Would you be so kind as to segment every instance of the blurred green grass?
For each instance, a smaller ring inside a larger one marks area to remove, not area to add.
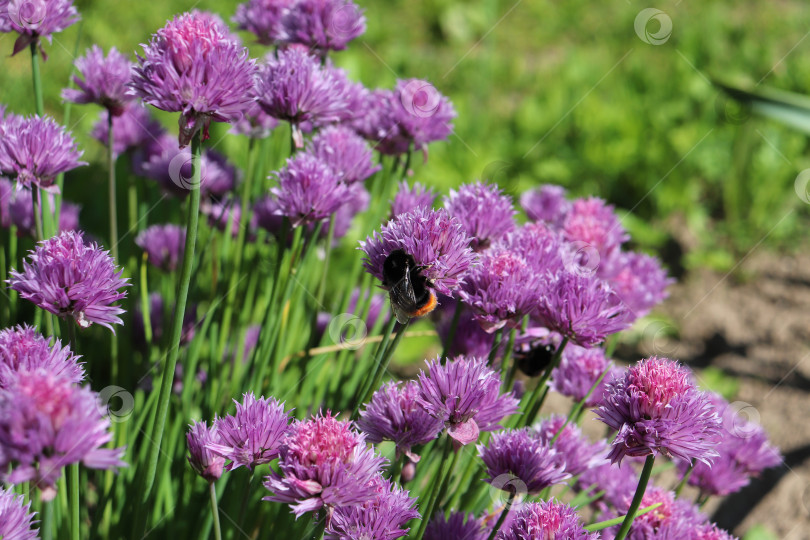
[[[513,195],[539,183],[552,182],[567,186],[574,195],[599,195],[633,215],[625,222],[642,248],[662,249],[671,233],[698,237],[685,264],[731,268],[740,255],[764,239],[764,244],[787,249],[809,214],[792,186],[798,172],[809,166],[807,138],[775,123],[755,118],[733,123],[724,122],[729,105],[709,82],[709,76],[744,79],[795,92],[807,92],[810,68],[806,53],[809,46],[802,2],[761,2],[666,3],[660,6],[672,20],[673,32],[665,44],[653,45],[643,42],[634,32],[634,19],[643,6],[631,2],[541,1],[369,0],[359,2],[368,16],[368,32],[335,57],[336,62],[369,86],[391,86],[398,77],[425,77],[452,100],[459,113],[450,141],[432,145],[427,163],[417,165],[415,179],[444,190],[479,177],[493,179]],[[233,0],[189,2],[169,0],[157,3],[76,2],[83,17],[79,51],[94,43],[132,53],[173,14],[192,8],[215,11],[228,21],[237,3]],[[44,65],[47,109],[59,119],[63,113],[58,94],[68,79],[71,57],[80,30],[77,24],[44,45],[50,57]],[[1,60],[0,100],[16,112],[32,112],[29,56],[24,53]],[[100,145],[86,136],[99,111],[87,106],[74,108],[70,124],[90,160],[104,163]],[[66,185],[66,197],[75,199],[103,184],[103,169],[84,169],[73,174]],[[233,137],[221,146],[237,161],[244,153]],[[10,53],[14,37],[0,34],[0,51]],[[255,56],[266,50],[251,43],[251,35],[241,34]]]

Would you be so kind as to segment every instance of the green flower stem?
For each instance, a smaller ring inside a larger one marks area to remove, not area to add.
[[[117,208],[115,156],[113,146],[114,142],[113,119],[113,112],[108,110],[108,116],[107,120],[108,128],[107,154],[108,170],[108,208],[109,212],[108,216],[109,220],[110,248],[111,253],[116,263],[119,263],[118,247]]]
[[[499,327],[496,331],[494,335],[493,344],[492,348],[489,353],[488,359],[488,363],[491,367],[494,361],[503,339],[503,329]]]
[[[626,537],[632,524],[640,505],[648,483],[652,470],[654,464],[655,456],[652,454],[647,456],[639,481],[636,491],[628,511],[614,540],[624,540]]]
[[[622,523],[626,516],[620,516],[616,518],[595,523],[594,523],[583,528],[589,532],[596,532]],[[664,503],[659,502],[642,509],[637,512],[635,517],[639,517],[656,509]]]
[[[30,43],[30,47],[32,68],[33,87],[35,100],[35,108],[36,114],[40,116],[44,115],[44,106],[42,86],[40,73],[38,52],[37,47],[38,43],[36,39]]]
[[[517,333],[517,328],[511,328],[505,352],[501,362],[501,371],[505,372],[511,358]],[[503,389],[504,392],[508,392],[512,390],[515,381],[517,370],[517,366],[515,361],[508,369],[508,372]]]
[[[608,367],[593,384],[586,395],[579,401],[575,404],[562,426],[550,441],[549,446],[553,445],[562,433],[566,426],[571,422],[577,422],[583,409],[585,403],[610,369]]]
[[[392,315],[383,333],[383,339],[377,349],[372,366],[374,370],[372,376],[368,377],[366,383],[357,388],[362,388],[359,393],[356,393],[353,399],[354,405],[352,416],[352,420],[356,420],[358,416],[360,408],[369,389],[373,387],[373,382],[376,378],[376,373],[381,365],[397,319]]]
[[[509,497],[509,498],[504,509],[501,513],[499,518],[496,524],[489,535],[488,540],[494,540],[494,539],[504,522],[510,510],[516,495],[516,491],[511,491]]]
[[[559,365],[563,351],[568,343],[568,338],[564,338],[536,386],[525,402],[526,406],[522,409],[529,413],[523,419],[525,425],[530,425],[538,413],[547,394],[546,390],[548,382],[554,369]]]
[[[443,363],[448,356],[450,348],[454,340],[463,307],[463,303],[457,300],[455,307],[451,324],[447,337],[443,345],[443,349],[440,358]]]
[[[42,535],[42,540],[53,540],[54,524],[54,507],[55,501],[51,500],[43,503],[42,513],[43,517],[40,531]]]
[[[690,464],[690,465],[683,477],[674,490],[676,497],[679,496],[684,487],[687,483],[693,472],[694,468],[694,464]]]
[[[150,346],[152,342],[151,315],[147,277],[148,255],[145,251],[142,258],[140,273],[140,285],[141,307],[145,338],[147,346]]]
[[[200,200],[200,189],[201,171],[200,167],[201,145],[201,135],[199,131],[192,137],[192,189],[189,197],[184,256],[177,290],[175,311],[172,323],[169,349],[162,371],[158,405],[153,417],[152,441],[144,474],[143,490],[141,491],[142,503],[148,501],[160,456],[160,449],[168,411],[172,385],[178,356],[183,323],[194,259],[194,253],[196,245]]]
[[[425,506],[418,530],[415,536],[415,540],[422,540],[428,523],[432,516],[438,494],[444,481],[444,469],[449,455],[452,449],[453,444],[453,440],[449,435],[445,435],[445,443],[440,463],[436,473],[436,478],[430,483],[429,490],[425,499],[427,502]]]
[[[209,485],[209,493],[210,497],[211,507],[213,522],[213,527],[216,540],[222,540],[222,536],[217,502],[217,498],[215,485],[212,481]]]
[[[70,534],[71,540],[80,540],[80,503],[79,486],[80,482],[79,471],[79,463],[73,463],[67,467],[69,491]],[[68,323],[69,328],[72,328],[72,323]]]

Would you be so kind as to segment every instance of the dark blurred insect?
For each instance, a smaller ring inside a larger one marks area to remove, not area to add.
[[[403,250],[399,249],[390,253],[383,263],[383,287],[389,291],[389,296],[394,313],[399,323],[404,324],[411,318],[423,316],[434,310],[437,305],[437,299],[435,294],[431,289],[430,281],[420,273],[425,267],[417,265],[412,255],[408,254]]]
[[[532,347],[528,350],[514,351],[514,358],[520,371],[529,377],[534,377],[540,375],[549,365],[557,349],[551,344],[541,344]]]

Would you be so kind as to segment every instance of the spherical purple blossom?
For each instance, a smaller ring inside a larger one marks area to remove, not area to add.
[[[710,398],[721,419],[722,425],[720,440],[715,448],[719,455],[710,466],[699,461],[695,463],[688,484],[698,487],[704,495],[727,495],[735,492],[748,485],[751,476],[757,476],[764,470],[782,463],[779,450],[770,443],[764,429],[758,424],[749,420],[735,408],[718,395],[712,394]],[[688,469],[689,463],[679,462],[678,466],[683,474]]]
[[[387,439],[395,443],[398,456],[404,454],[413,462],[418,462],[420,457],[411,451],[412,447],[425,444],[436,438],[444,427],[443,421],[430,414],[417,400],[420,393],[420,386],[414,381],[409,381],[402,385],[397,382],[387,382],[375,393],[361,414],[356,426],[366,434],[369,442],[377,444]]]
[[[409,520],[419,518],[420,514],[414,507],[417,499],[409,496],[409,492],[379,475],[371,481],[375,492],[374,498],[359,505],[336,508],[326,529],[324,538],[330,540],[355,540],[359,539],[392,540],[405,536],[410,529],[404,528]]]
[[[574,200],[565,218],[562,228],[565,238],[570,242],[580,242],[597,250],[602,261],[608,260],[614,253],[620,249],[621,244],[629,240],[629,236],[615,214],[613,206],[609,205],[602,199],[593,197],[585,199]]]
[[[0,538],[11,540],[35,540],[39,538],[37,529],[31,528],[38,522],[34,520],[36,513],[30,511],[31,502],[25,503],[23,495],[18,495],[10,490],[7,491],[0,487]]]
[[[273,117],[290,122],[295,130],[294,135],[297,147],[303,146],[303,141],[300,131],[300,124],[306,122],[316,126],[320,126],[348,119],[352,112],[348,109],[351,86],[344,71],[333,67],[321,65],[318,59],[298,48],[290,48],[268,56],[259,71],[259,80],[256,91],[259,104],[266,113]]]
[[[366,30],[364,12],[351,0],[298,0],[284,15],[282,19],[280,40],[286,43],[303,45],[310,49],[318,51],[323,58],[329,50],[337,51],[346,49],[348,42],[363,34]]]
[[[433,210],[425,208],[418,208],[411,212],[397,216],[360,244],[360,249],[365,252],[364,266],[368,272],[383,281],[383,263],[391,252],[400,249],[413,256],[417,265],[424,267],[421,274],[426,277],[436,291],[451,296],[453,290],[460,286],[464,278],[476,258],[469,246],[470,240],[459,221],[449,216],[445,210]]]
[[[496,537],[497,540],[524,540],[528,539],[549,540],[559,539],[574,540],[595,540],[599,538],[599,534],[586,531],[575,509],[567,505],[552,500],[545,502],[534,502],[523,505],[513,518],[509,527],[505,530],[501,530]]]
[[[517,212],[513,207],[512,199],[507,195],[495,184],[486,184],[479,181],[474,183],[461,186],[458,190],[451,190],[445,201],[444,206],[450,215],[459,219],[468,235],[472,236],[471,247],[476,251],[482,251],[507,233],[515,229],[514,217]]]
[[[12,56],[23,50],[32,44],[38,45],[44,60],[48,58],[42,50],[40,38],[46,38],[50,44],[52,40],[52,34],[62,31],[81,19],[71,0],[0,0],[0,33],[7,33],[16,32],[19,36],[14,44]]]
[[[41,117],[37,116],[25,117],[11,115],[0,121],[0,172],[15,180],[19,186],[28,187],[34,185],[56,193],[59,189],[54,184],[57,175],[71,170],[86,163],[78,161],[82,154],[70,133],[49,116]]]
[[[80,388],[64,377],[59,377],[40,369],[32,372],[21,372],[11,385],[0,390],[0,447],[4,448],[0,456],[0,470],[5,481],[12,483],[31,482],[40,489],[43,500],[51,500],[55,494],[55,485],[65,465],[81,462],[89,468],[107,469],[126,465],[120,460],[125,449],[105,449],[101,447],[112,440],[109,418],[105,417],[99,405],[99,397],[87,387]]]
[[[487,468],[487,482],[494,487],[519,495],[535,495],[549,486],[563,482],[572,476],[565,470],[565,456],[539,437],[533,437],[529,430],[525,428],[494,433],[486,446],[478,444],[479,455]]]
[[[566,417],[556,415],[544,420],[533,428],[534,434],[543,444],[551,446],[561,456],[564,463],[564,471],[573,476],[578,476],[587,470],[598,466],[606,462],[604,453],[608,445],[603,441],[591,443],[576,424],[570,422],[566,424]],[[553,444],[550,442],[556,437]]]
[[[477,441],[480,431],[492,431],[499,428],[499,423],[507,416],[517,411],[518,400],[514,398],[511,392],[500,395],[500,382],[499,372],[494,371],[488,367],[485,359],[458,357],[442,365],[439,358],[428,362],[428,372],[420,371],[418,376],[420,393],[416,400],[428,413],[444,422],[448,430],[448,435],[461,445],[465,445]]]
[[[127,86],[131,78],[131,69],[134,64],[113,47],[105,58],[103,51],[98,45],[93,45],[84,56],[75,60],[75,65],[80,75],[74,75],[73,80],[78,89],[67,88],[62,91],[62,98],[67,101],[80,104],[94,103],[102,106],[115,116],[119,116],[124,112],[127,102],[132,101],[132,96],[127,94]]]
[[[530,220],[540,222],[544,222],[555,227],[561,227],[571,207],[571,203],[566,198],[566,190],[560,186],[547,184],[523,193],[520,199],[520,203]]]
[[[279,121],[265,112],[257,102],[253,102],[245,112],[241,119],[232,123],[230,133],[246,136],[253,139],[263,139],[269,136],[272,130],[278,126]]]
[[[290,504],[297,517],[307,512],[316,511],[325,506],[331,508],[358,505],[375,498],[376,492],[373,480],[387,460],[375,453],[374,449],[366,446],[364,435],[353,430],[350,422],[337,420],[328,413],[324,416],[320,415],[309,420],[294,422],[281,445],[278,465],[279,473],[273,469],[263,485],[274,494],[263,499]]]
[[[719,454],[714,449],[717,444],[721,426],[719,417],[707,394],[697,388],[688,369],[671,360],[664,358],[652,357],[641,361],[628,369],[623,377],[615,379],[606,386],[602,405],[597,411],[598,417],[617,433],[609,457],[611,461],[620,463],[624,456],[636,457],[657,454],[673,457],[690,462],[695,459],[710,465],[713,458]]]
[[[427,527],[424,534],[424,540],[447,540],[451,538],[455,540],[488,540],[491,530],[487,526],[482,518],[477,519],[471,514],[468,515],[462,512],[451,512],[449,516],[445,518],[443,513],[437,512]]]
[[[550,386],[554,390],[578,402],[586,397],[594,384],[610,366],[610,361],[606,358],[604,348],[596,347],[589,349],[570,343],[563,351],[559,366],[553,371]],[[600,404],[605,386],[611,377],[607,373],[586,400],[584,406],[589,408]]]
[[[635,318],[640,318],[648,314],[651,309],[668,297],[667,287],[676,280],[668,277],[658,258],[644,254],[631,252],[618,253],[599,267],[598,271],[600,276],[608,282],[614,291],[633,314]]]
[[[670,539],[679,539],[698,540],[698,531],[704,528],[707,523],[707,518],[699,511],[695,505],[684,499],[678,499],[673,492],[656,487],[649,487],[643,497],[640,506],[642,508],[658,503],[662,504],[654,510],[635,518],[626,537],[629,540]],[[612,512],[604,519],[608,519],[625,514],[630,505],[631,498],[627,498],[617,507],[618,513]],[[606,529],[606,534],[615,534],[621,526],[616,526]]]
[[[127,296],[122,288],[128,286],[128,278],[121,278],[123,270],[116,271],[114,262],[107,251],[103,251],[95,244],[85,244],[81,232],[66,231],[55,237],[39,242],[35,250],[30,253],[30,261],[24,261],[22,274],[12,269],[8,281],[10,288],[19,292],[21,297],[60,317],[72,317],[80,327],[85,328],[96,322],[114,331],[112,324],[124,324],[118,316],[125,311],[113,303]]]
[[[216,454],[210,450],[209,446],[218,442],[219,438],[217,430],[215,426],[208,428],[206,421],[194,422],[189,426],[190,428],[186,435],[186,439],[189,453],[188,460],[192,468],[197,474],[210,483],[215,481],[221,477],[225,463],[225,458]]]
[[[381,169],[381,165],[373,165],[373,153],[364,140],[352,130],[344,126],[327,126],[313,137],[307,151],[328,165],[342,182],[347,183],[360,182],[368,178]]]
[[[55,377],[64,379],[75,384],[81,383],[85,377],[83,364],[78,361],[80,357],[73,354],[68,346],[62,347],[60,340],[55,338],[53,345],[32,327],[25,325],[0,330],[0,388],[6,388],[12,385],[18,374],[27,371],[43,370]]]
[[[429,209],[433,206],[436,196],[436,192],[431,188],[427,188],[416,181],[411,188],[406,181],[402,181],[391,205],[391,219],[399,215],[411,212],[417,208],[422,207]]]
[[[174,224],[152,225],[140,233],[135,240],[136,245],[146,252],[150,264],[164,271],[170,272],[176,270],[183,254],[186,235],[185,228]]]
[[[113,117],[113,153],[116,158],[128,151],[135,150],[152,141],[156,141],[164,135],[165,131],[161,124],[151,117],[148,109],[139,103],[130,103],[124,109],[121,115]],[[106,147],[108,143],[108,116],[106,112],[101,112],[97,121],[92,128],[91,136]]]
[[[505,326],[512,328],[520,325],[523,318],[534,310],[540,300],[546,278],[534,257],[528,258],[521,253],[496,244],[480,254],[479,263],[468,273],[464,284],[459,292],[459,296],[466,305],[470,306],[476,319],[487,332],[492,332]]]
[[[231,461],[225,468],[230,471],[243,465],[252,470],[258,465],[270,462],[278,457],[282,440],[288,429],[290,419],[289,413],[284,411],[284,405],[273,398],[256,398],[252,392],[243,395],[243,403],[236,402],[236,414],[218,418],[214,424],[219,440],[208,444],[207,448]]]
[[[629,312],[609,286],[601,280],[592,275],[575,273],[562,270],[553,275],[547,274],[544,287],[536,310],[534,314],[540,324],[568,338],[573,342],[584,347],[591,347],[603,341],[609,335],[625,329],[631,324],[632,320]]]
[[[297,0],[249,0],[237,6],[235,16],[231,19],[237,24],[239,29],[251,32],[255,35],[259,43],[265,45],[274,45],[279,41],[282,34],[281,21],[285,12],[295,4]]]
[[[254,86],[257,72],[255,61],[248,58],[248,51],[230,38],[222,24],[209,16],[198,12],[191,12],[177,16],[154,34],[148,45],[143,45],[145,57],[140,57],[132,72],[131,93],[142,98],[145,103],[170,112],[181,112],[179,123],[179,145],[185,147],[197,131],[202,129],[204,139],[208,139],[208,128],[211,121],[231,122],[239,119],[253,100],[251,90]]]
[[[288,218],[294,227],[318,222],[327,218],[349,199],[349,190],[347,185],[340,181],[327,164],[315,157],[306,153],[299,153],[287,161],[287,165],[277,173],[278,187],[270,190],[277,198],[280,213]]]

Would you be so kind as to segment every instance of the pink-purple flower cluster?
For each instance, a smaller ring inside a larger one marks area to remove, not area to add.
[[[25,503],[25,497],[22,495],[17,495],[13,491],[0,488],[0,538],[11,540],[35,540],[39,538],[38,531],[32,527],[38,522],[34,519],[37,513],[30,511],[31,502]]]
[[[16,32],[19,36],[14,44],[12,56],[18,53],[31,45],[37,46],[45,59],[48,59],[41,47],[41,38],[46,38],[50,44],[53,34],[60,32],[79,21],[80,18],[72,0],[31,0],[22,2],[13,0],[0,0],[0,33]]]
[[[67,88],[62,91],[62,98],[68,101],[79,104],[94,103],[103,107],[116,117],[122,115],[128,104],[133,98],[127,92],[127,85],[131,79],[131,71],[133,64],[122,54],[113,47],[105,58],[102,48],[94,44],[84,56],[77,59],[75,65],[80,75],[74,75],[73,80],[78,88]]]
[[[537,539],[550,540],[554,539],[579,540],[595,540],[599,538],[599,534],[586,531],[575,509],[565,504],[551,500],[546,502],[534,502],[523,505],[512,519],[509,528],[499,531],[496,540],[514,540]]]
[[[147,254],[149,263],[164,271],[174,271],[182,259],[186,233],[183,227],[172,224],[152,225],[140,233],[135,240],[136,245],[142,249]]]
[[[25,325],[0,330],[0,389],[11,386],[19,373],[41,370],[61,379],[77,384],[82,382],[85,377],[84,365],[78,361],[80,357],[74,354],[68,346],[63,346],[57,338],[52,346],[47,339],[37,332],[35,328]]]

